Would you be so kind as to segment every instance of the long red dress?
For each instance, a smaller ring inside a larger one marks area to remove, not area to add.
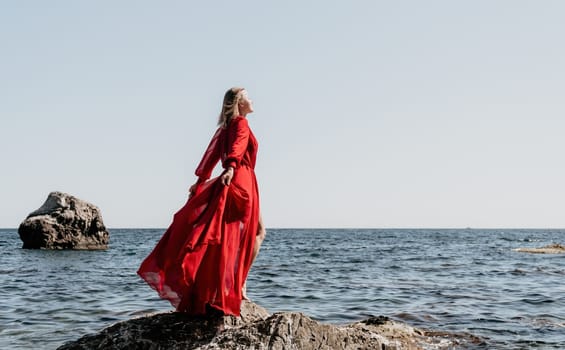
[[[195,193],[175,215],[171,224],[152,252],[142,263],[137,273],[153,288],[157,291],[161,298],[169,300],[178,311],[193,314],[204,314],[208,305],[227,314],[239,316],[242,297],[242,287],[247,277],[252,261],[252,255],[259,218],[259,194],[254,170],[258,145],[256,139],[250,129],[246,118],[240,116],[232,119],[227,128],[219,128],[213,137],[195,173],[199,177],[198,186]],[[223,185],[219,176],[208,181],[216,164],[220,159],[224,168],[231,166],[235,169],[233,178],[229,186]]]

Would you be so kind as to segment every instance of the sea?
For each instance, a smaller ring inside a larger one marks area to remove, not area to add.
[[[565,349],[565,254],[552,255],[519,253],[514,248],[539,247],[554,243],[565,243],[565,230],[545,229],[468,229],[270,229],[248,279],[248,294],[251,300],[271,311],[300,311],[319,321],[341,325],[361,320],[370,316],[383,315],[422,329],[472,335],[482,340],[478,347],[488,349]],[[110,229],[110,249],[103,251],[74,251],[24,250],[16,229],[0,229],[0,349],[55,349],[63,344],[121,321],[151,313],[172,311],[169,303],[158,298],[155,292],[136,275],[136,269],[164,233],[164,229]]]

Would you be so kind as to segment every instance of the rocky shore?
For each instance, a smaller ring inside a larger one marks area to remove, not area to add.
[[[301,313],[295,312],[282,312],[270,314],[263,308],[253,303],[244,301],[240,318],[229,316],[211,315],[204,317],[197,317],[175,312],[160,313],[133,319],[115,324],[95,334],[87,335],[77,340],[63,345],[57,350],[118,349],[165,349],[169,350],[194,349],[202,350],[223,349],[253,349],[257,350],[278,349],[409,349],[441,349],[470,348],[482,343],[482,339],[466,334],[455,334],[422,330],[389,319],[383,316],[373,317],[347,325],[341,326],[320,323]]]

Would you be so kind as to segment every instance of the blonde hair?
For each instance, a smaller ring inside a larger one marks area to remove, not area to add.
[[[218,125],[225,128],[234,117],[239,115],[239,109],[238,104],[241,99],[244,88],[240,87],[232,87],[231,89],[227,90],[224,96],[222,109],[218,121]]]

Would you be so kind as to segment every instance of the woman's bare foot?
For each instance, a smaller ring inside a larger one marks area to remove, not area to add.
[[[242,300],[248,300],[248,301],[250,300],[247,295],[246,292],[246,282],[245,282],[242,288]]]

